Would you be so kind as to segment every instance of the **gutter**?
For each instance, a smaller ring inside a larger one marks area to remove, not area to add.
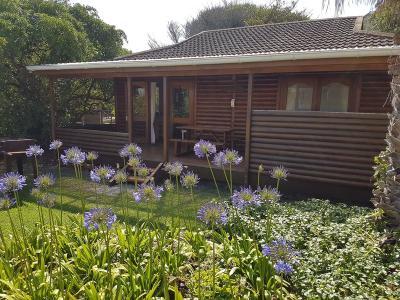
[[[235,64],[257,62],[287,61],[296,60],[318,59],[337,58],[349,58],[372,57],[400,55],[400,45],[398,46],[366,48],[337,49],[290,52],[254,54],[223,56],[193,57],[183,58],[154,59],[150,60],[120,60],[106,61],[88,62],[66,63],[55,64],[33,65],[26,67],[29,72],[44,71],[71,70],[105,69],[124,68],[158,67],[177,66],[207,65],[230,64]]]

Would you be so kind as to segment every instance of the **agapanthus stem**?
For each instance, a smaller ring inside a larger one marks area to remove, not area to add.
[[[59,288],[63,296],[63,298],[65,298],[64,291],[64,281],[63,277],[62,260],[62,255],[61,253],[57,235],[54,224],[54,219],[52,210],[50,208],[50,221],[53,234],[55,241],[56,248],[58,261],[59,268],[58,281],[60,285],[60,288]]]
[[[36,173],[34,177],[35,177],[35,178],[39,176],[39,170],[37,157],[35,154],[34,158],[35,162]]]
[[[122,183],[120,183],[120,195],[121,205],[123,205],[123,192]],[[125,203],[124,216],[124,222],[127,222],[127,203]]]
[[[61,167],[60,155],[59,150],[57,147],[57,151],[58,167],[58,175],[59,185],[60,203],[60,222],[62,226],[63,224],[63,202],[62,185]]]
[[[53,229],[51,218],[51,211],[50,213],[51,208],[48,208],[48,214],[50,225],[50,241],[49,245],[50,253],[49,272],[50,282],[50,288],[52,285],[52,280],[53,262]]]
[[[229,163],[230,180],[230,193],[232,196],[233,192],[233,184],[232,169],[232,163]]]
[[[12,231],[17,242],[18,246],[22,246],[21,245],[20,241],[19,236],[16,230],[15,225],[11,216],[9,209],[7,209],[7,213],[9,218],[12,230]]]
[[[209,158],[208,154],[206,154],[206,157],[208,164],[213,180],[216,187],[217,192],[220,199],[221,199],[221,197],[218,185],[213,171]]]
[[[99,205],[99,199],[97,189],[97,184],[98,183],[94,182],[95,195],[96,199],[96,206],[98,209]],[[94,162],[92,159],[91,163],[92,171],[94,168]]]
[[[215,290],[216,272],[215,254],[215,241],[213,236],[212,238],[212,282],[213,288],[212,286],[213,292],[213,299],[215,299]],[[212,224],[212,234],[214,234],[214,227]]]
[[[224,175],[226,181],[230,192],[232,195],[232,187],[231,187],[229,179],[228,179],[226,171],[224,165],[222,165],[222,168]]]
[[[27,237],[24,224],[23,223],[22,213],[21,208],[21,202],[19,198],[18,192],[14,191],[14,195],[16,200],[17,206],[18,216],[21,230],[23,239],[24,247],[25,248],[23,252],[25,263],[26,271],[28,279],[27,281],[28,283],[28,287],[30,291],[31,294],[33,294],[33,291],[31,283],[32,272],[31,271],[31,264],[30,259],[28,253],[29,250],[27,241],[26,237]]]
[[[109,230],[107,226],[105,239],[106,241],[106,247],[107,265],[107,269],[108,277],[109,289],[108,287],[109,295],[109,299],[112,299],[112,283],[111,264],[111,260],[109,246],[110,241]]]
[[[180,177],[176,176],[176,184],[177,200],[177,204],[178,210],[177,208],[178,220],[178,250],[177,248],[178,252],[177,260],[179,263],[180,251],[180,241],[181,229],[180,206],[180,197],[179,182],[179,178]]]

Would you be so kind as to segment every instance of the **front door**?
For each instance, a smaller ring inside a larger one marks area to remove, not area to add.
[[[133,125],[133,130],[132,128],[133,136],[133,140],[137,142],[141,142],[141,143],[150,141],[149,140],[148,103],[147,82],[132,82],[132,93]]]

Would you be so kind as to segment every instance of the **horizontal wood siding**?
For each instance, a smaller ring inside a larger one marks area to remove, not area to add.
[[[387,101],[390,91],[390,83],[391,79],[390,76],[385,73],[375,72],[377,73],[367,73],[361,75],[361,84],[360,101],[359,112],[367,112],[386,113],[391,110],[391,105],[389,101]]]
[[[275,110],[277,106],[278,93],[279,87],[279,80],[277,75],[263,74],[254,74],[253,84],[252,105],[253,109],[260,110]]]
[[[62,140],[64,147],[68,147],[75,146],[79,147],[85,151],[96,151],[104,155],[117,156],[119,151],[123,145],[128,144],[128,134],[121,132],[104,131],[83,129],[61,128],[56,128],[56,138]]]
[[[333,183],[347,185],[371,187],[373,157],[385,148],[384,139],[388,122],[386,114],[350,113],[305,112],[272,111],[262,110],[253,110],[252,115],[251,141],[250,148],[250,172],[256,173],[260,163],[267,168],[280,165],[287,167],[290,173],[290,178],[296,178],[314,181]]]
[[[126,111],[127,113],[126,102],[126,79],[115,79],[114,82],[115,107],[115,119],[116,127],[118,131],[127,131],[127,120],[126,115],[127,117]]]
[[[247,92],[248,84],[248,75],[241,75],[236,77],[235,92],[236,101],[235,102],[235,112],[233,128],[235,129],[234,134],[235,140],[234,147],[238,150],[243,151],[245,146],[245,135],[246,121],[247,101],[248,96]]]

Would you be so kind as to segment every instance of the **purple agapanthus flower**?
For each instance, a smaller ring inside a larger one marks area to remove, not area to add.
[[[112,225],[116,222],[117,218],[115,214],[113,212],[111,208],[94,208],[84,214],[84,225],[89,231],[95,229],[93,230],[97,230],[102,227],[105,226],[109,229],[111,229]]]
[[[75,165],[80,165],[84,163],[86,159],[86,154],[80,148],[76,147],[71,147],[71,148],[64,150],[64,155],[60,155],[61,159],[65,165],[70,164],[68,163]]]
[[[13,172],[11,172],[4,174],[0,179],[0,192],[4,193],[15,192],[19,191],[20,190],[25,186],[26,186],[26,177],[17,173]]]
[[[205,140],[201,140],[195,144],[194,147],[194,152],[197,157],[202,158],[216,153],[216,146],[210,142]]]
[[[212,202],[208,202],[210,203],[207,203],[199,209],[197,215],[198,219],[205,223],[205,224],[210,225],[216,226],[219,225],[226,225],[228,221],[228,213],[224,205],[219,203]]]
[[[263,189],[259,189],[258,191],[259,197],[262,203],[271,204],[275,203],[279,201],[281,197],[281,195],[277,189],[275,188],[267,187],[269,188],[265,187]]]
[[[194,187],[198,184],[200,179],[199,179],[198,175],[191,171],[189,171],[187,172],[181,176],[181,185],[186,188],[190,189]]]
[[[16,200],[6,195],[4,195],[0,197],[0,210],[7,210],[16,205]]]
[[[30,157],[35,156],[33,157],[42,156],[44,152],[44,151],[39,145],[32,145],[27,148],[29,149],[26,149],[26,156],[28,157]]]
[[[99,166],[90,171],[90,176],[91,180],[98,183],[103,182],[107,180],[109,180],[114,176],[115,172],[115,170],[109,166]]]
[[[182,163],[178,161],[174,161],[176,162],[168,163],[166,164],[164,168],[169,174],[169,175],[174,176],[180,176],[182,172],[184,167]]]
[[[143,149],[136,144],[132,143],[126,145],[119,151],[119,155],[122,157],[128,157],[137,156],[141,155]]]
[[[288,275],[290,275],[294,270],[292,265],[291,264],[281,260],[278,260],[274,265],[275,272],[279,274]]]
[[[40,189],[46,189],[55,184],[55,178],[53,174],[43,174],[34,179],[34,186]]]
[[[243,158],[243,157],[239,155],[238,151],[229,149],[225,149],[227,150],[224,150],[224,154],[226,163],[232,165],[238,165],[242,162]]]
[[[138,203],[142,202],[155,201],[160,199],[162,195],[162,193],[164,189],[160,186],[156,186],[152,183],[148,184],[143,184],[139,186],[138,190],[133,192],[133,196],[136,202]]]
[[[86,156],[86,159],[90,162],[92,162],[98,159],[99,155],[96,151],[89,151]]]
[[[293,247],[290,242],[288,242],[285,238],[280,238],[273,240],[268,246],[267,244],[262,247],[262,252],[264,256],[266,256],[270,257],[272,261],[277,262],[280,260],[283,261],[292,263],[296,263],[297,262],[297,258],[299,254]]]
[[[253,206],[260,206],[260,203],[261,204],[259,195],[251,189],[251,187],[246,188],[242,187],[239,191],[235,190],[231,198],[233,206],[234,206],[239,209],[242,209]]]
[[[226,161],[225,153],[222,151],[218,152],[214,155],[212,162],[215,166],[221,167],[227,164],[227,159]]]
[[[56,201],[56,197],[54,194],[44,193],[42,194],[41,194],[39,199],[37,200],[37,204],[45,207],[50,208],[54,206]]]
[[[276,166],[278,167],[273,167],[269,172],[272,178],[279,180],[286,180],[287,176],[289,175],[288,171],[285,167],[281,166]]]
[[[49,149],[52,150],[57,150],[61,148],[63,144],[60,140],[53,140],[50,144]]]

